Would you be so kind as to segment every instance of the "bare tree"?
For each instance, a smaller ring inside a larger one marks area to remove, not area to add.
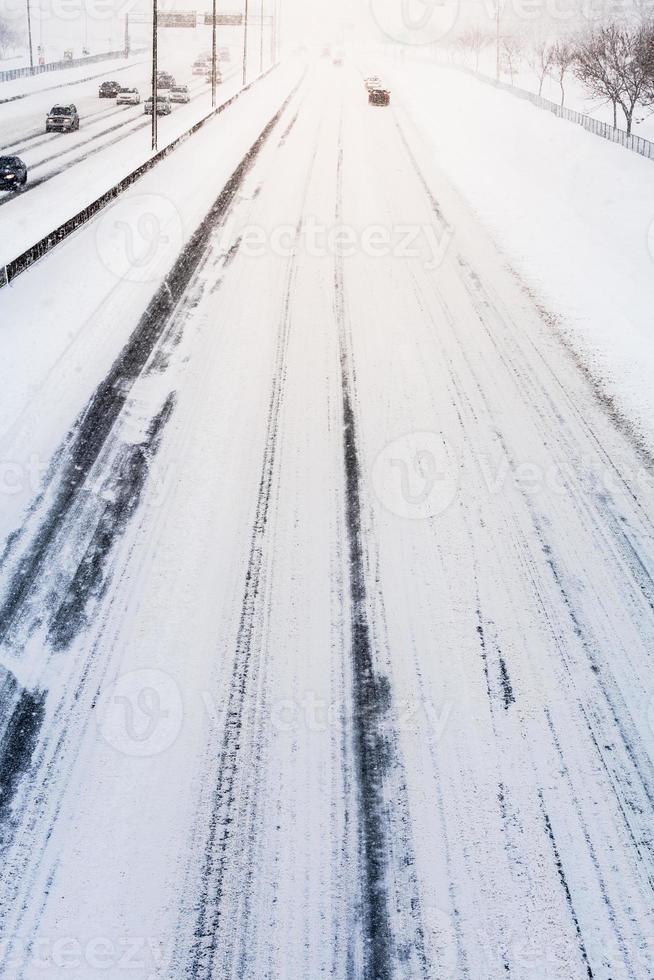
[[[475,71],[479,71],[479,60],[481,51],[491,43],[492,39],[491,35],[477,26],[471,26],[462,32],[458,39],[461,46],[464,50],[472,52],[474,56]]]
[[[573,66],[574,74],[591,94],[608,99],[613,106],[613,126],[617,127],[617,109],[619,102],[621,83],[619,74],[615,69],[615,59],[612,54],[618,28],[613,25],[587,35],[577,45]]]
[[[527,58],[529,65],[537,76],[539,82],[538,95],[541,96],[545,78],[551,70],[553,65],[554,50],[554,46],[549,40],[541,39],[532,42],[528,48]]]
[[[571,42],[564,40],[559,40],[553,46],[552,51],[551,72],[557,80],[559,84],[561,93],[561,107],[565,102],[565,79],[567,74],[571,68],[575,58],[575,49]]]
[[[514,78],[520,63],[524,45],[522,38],[514,35],[508,35],[501,38],[501,48],[502,62],[503,68],[510,74],[511,85],[514,85]]]
[[[4,56],[7,51],[11,50],[17,46],[21,40],[21,36],[19,32],[15,30],[11,24],[0,17],[0,56]]]
[[[654,55],[652,51],[652,28],[648,24],[631,29],[612,24],[601,28],[586,37],[577,47],[573,66],[576,75],[593,95],[607,98],[613,106],[613,125],[617,126],[617,105],[621,107],[626,120],[627,134],[631,134],[634,114],[637,105],[650,105],[654,100]]]

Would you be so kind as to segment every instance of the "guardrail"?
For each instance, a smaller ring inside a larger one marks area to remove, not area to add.
[[[154,154],[137,168],[76,214],[4,266],[0,266],[0,289],[10,284],[14,279],[96,215],[100,211],[114,200],[125,190],[209,121],[226,109],[257,83],[269,75],[278,66],[274,65],[214,109],[166,146]]]
[[[111,60],[128,57],[129,53],[123,50],[55,62],[51,62],[43,65],[36,65],[32,67],[25,67],[0,71],[0,83],[23,77],[29,77],[53,71],[84,66],[106,60]]]
[[[654,159],[654,142],[627,132],[579,111],[570,109],[536,94],[490,77],[465,65],[443,64],[443,66],[463,71],[493,87],[510,93],[554,114],[558,117],[582,126],[588,131],[605,139],[618,144],[649,159]]]

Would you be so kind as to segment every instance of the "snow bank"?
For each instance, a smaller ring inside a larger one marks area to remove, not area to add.
[[[387,69],[396,103],[408,110],[440,167],[491,230],[511,264],[552,314],[562,315],[561,330],[604,389],[650,447],[654,447],[654,169],[653,163],[453,69],[407,63]]]

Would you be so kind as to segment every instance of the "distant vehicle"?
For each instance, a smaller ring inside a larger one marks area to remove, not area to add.
[[[377,76],[369,76],[364,79],[365,85],[368,91],[375,89],[381,89],[382,87],[381,79]]]
[[[172,108],[170,99],[167,94],[157,93],[157,115],[167,115],[172,112]],[[151,95],[144,101],[144,113],[152,115],[153,110],[153,99]]]
[[[72,61],[73,59],[73,50],[71,49],[66,49],[63,53],[63,60],[66,61]]]
[[[217,64],[216,69],[216,83],[219,84],[222,82],[222,77],[220,69]],[[212,79],[212,75],[211,66],[209,66],[206,73],[206,79],[207,83],[211,83]]]
[[[204,75],[206,67],[207,62],[205,58],[200,58],[193,63],[192,70],[192,75]]]
[[[157,71],[157,89],[168,90],[173,88],[176,84],[174,76],[166,71]]]
[[[184,85],[177,85],[170,89],[170,101],[176,103],[190,103],[190,95],[188,86]]]
[[[46,133],[53,131],[67,132],[79,130],[80,120],[75,104],[63,105],[54,106],[47,115],[46,122]]]
[[[229,48],[223,46],[218,49],[218,56],[220,61],[227,62],[231,62],[231,54]]]
[[[374,88],[369,91],[368,99],[369,104],[379,106],[388,106],[390,102],[390,93],[388,90],[381,88]]]
[[[26,184],[27,178],[27,166],[18,156],[0,156],[0,189],[7,190],[11,190]]]
[[[120,89],[115,100],[117,105],[136,105],[140,104],[140,95],[137,88],[129,88],[125,87]]]
[[[121,88],[120,84],[115,81],[105,81],[100,84],[98,94],[100,98],[113,98],[117,96]]]

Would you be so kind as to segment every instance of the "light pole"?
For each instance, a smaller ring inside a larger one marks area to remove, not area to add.
[[[263,74],[264,52],[264,16],[265,0],[261,0],[261,12],[260,17],[261,21],[260,26],[260,74]]]
[[[495,0],[496,4],[496,81],[500,81],[500,22],[501,0]]]
[[[215,108],[216,104],[217,67],[217,53],[216,22],[216,0],[213,0],[212,11],[212,73],[211,77],[212,97],[212,108]]]
[[[249,2],[249,0],[245,0],[244,15],[244,30],[243,53],[243,64],[242,81],[243,87],[245,87],[247,78],[247,59],[248,37]]]
[[[158,109],[157,86],[157,0],[153,0],[153,22],[152,45],[152,125],[151,129],[152,139],[152,150],[154,153],[157,149],[157,127],[158,117],[157,113]]]
[[[26,0],[27,25],[28,29],[29,52],[30,60],[30,68],[32,71],[34,67],[33,56],[33,51],[32,36],[31,21],[30,0]]]

